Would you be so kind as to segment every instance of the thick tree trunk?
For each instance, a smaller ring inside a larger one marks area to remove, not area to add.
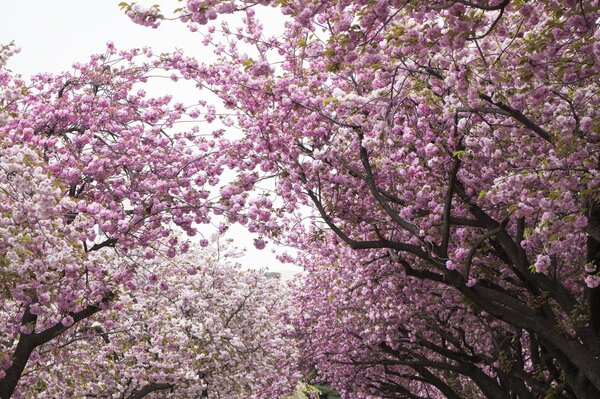
[[[35,347],[33,334],[20,334],[18,343],[13,356],[13,363],[10,368],[6,371],[6,375],[0,382],[0,399],[10,399],[26,366],[28,360]],[[29,325],[33,328],[37,320],[37,316],[30,313],[28,309],[24,313],[21,325]]]
[[[572,385],[578,398],[593,398],[600,397],[600,348],[592,348],[567,337],[556,329],[556,325],[550,320],[536,314],[524,304],[514,298],[510,298],[501,293],[485,287],[475,286],[473,290],[462,289],[463,293],[470,299],[476,303],[484,310],[494,315],[499,319],[524,329],[537,336],[543,342],[545,347],[554,349],[551,354],[561,363],[561,367],[569,367],[570,371],[564,370],[568,376],[572,374],[571,382],[577,386]]]

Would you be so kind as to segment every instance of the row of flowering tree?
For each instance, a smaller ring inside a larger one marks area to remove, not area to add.
[[[67,397],[141,398],[149,394],[182,397],[276,397],[294,386],[295,348],[284,337],[289,329],[280,316],[289,308],[285,293],[277,281],[267,279],[261,272],[243,272],[219,253],[188,251],[199,226],[208,222],[209,210],[219,208],[209,197],[212,186],[216,185],[223,168],[210,155],[215,143],[212,135],[199,135],[197,129],[176,132],[173,124],[187,112],[199,113],[172,102],[170,97],[148,98],[143,85],[161,66],[159,62],[133,62],[143,51],[120,52],[109,46],[106,54],[95,56],[86,64],[74,64],[74,72],[53,76],[42,73],[26,83],[2,68],[0,100],[0,312],[0,398]],[[0,54],[1,66],[15,51],[13,46],[4,46]]]
[[[599,145],[600,3],[596,0],[458,0],[454,1],[362,0],[205,1],[187,0],[174,14],[194,31],[202,29],[205,44],[213,46],[216,62],[205,65],[177,54],[168,58],[173,68],[187,71],[187,77],[220,97],[225,107],[238,114],[235,123],[245,133],[240,140],[220,141],[219,148],[229,167],[239,170],[239,183],[226,189],[230,220],[243,223],[264,236],[302,249],[300,261],[311,272],[297,298],[303,311],[295,321],[307,364],[343,391],[347,397],[446,398],[595,398],[600,396],[600,261]],[[257,207],[258,199],[243,213],[249,176],[275,176],[276,206]],[[256,9],[262,5],[276,6],[287,19],[282,36],[266,37]],[[124,5],[134,22],[155,27],[168,16],[163,9]],[[220,14],[242,13],[244,21],[236,29],[217,21]]]
[[[218,396],[213,382],[222,377],[204,371],[209,363],[221,368],[243,364],[227,397],[273,394],[293,372],[294,357],[274,350],[274,368],[223,358],[245,354],[243,347],[265,356],[273,346],[246,343],[243,333],[228,332],[241,297],[254,283],[245,279],[231,290],[232,305],[219,315],[188,307],[185,299],[205,293],[204,279],[218,281],[219,266],[198,280],[181,257],[182,269],[160,259],[186,252],[189,243],[174,231],[193,236],[215,213],[260,235],[258,248],[271,239],[300,249],[298,258],[287,256],[310,272],[295,295],[296,311],[271,321],[279,332],[292,321],[305,368],[334,384],[348,398],[595,398],[600,396],[600,267],[599,143],[600,1],[440,0],[317,1],[313,0],[252,1],[186,0],[174,16],[201,33],[215,60],[205,65],[180,53],[154,57],[148,49],[117,53],[113,47],[67,75],[39,75],[27,84],[2,71],[0,254],[3,309],[1,395],[84,395],[134,397],[181,388],[180,396]],[[150,76],[164,73],[192,81],[222,103],[188,108],[167,97],[149,98],[142,89]],[[229,136],[219,129],[207,136],[177,128],[182,117],[215,120],[224,106],[223,124],[243,133]],[[256,8],[272,5],[287,17],[281,37],[266,37]],[[158,7],[122,4],[134,22],[156,28],[168,15]],[[221,14],[242,14],[237,28],[216,21]],[[273,391],[262,391],[250,369],[266,370],[262,378]],[[236,178],[216,188],[225,169],[236,171]],[[277,294],[255,310],[259,321]],[[72,363],[63,358],[68,346],[79,350]],[[137,319],[142,309],[162,310]],[[265,178],[273,184],[256,190]],[[201,352],[217,341],[216,351]],[[176,359],[189,360],[183,370]]]

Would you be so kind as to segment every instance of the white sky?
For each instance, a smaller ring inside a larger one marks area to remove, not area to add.
[[[119,0],[0,0],[0,44],[6,44],[14,40],[17,45],[21,47],[21,52],[9,60],[7,67],[25,78],[39,72],[48,72],[57,73],[70,70],[73,62],[86,62],[91,54],[104,52],[108,41],[112,41],[118,49],[125,49],[148,46],[152,48],[155,53],[170,52],[177,48],[184,50],[187,55],[208,61],[211,53],[200,43],[201,36],[188,31],[184,24],[176,21],[163,22],[160,28],[154,29],[139,26],[130,21],[118,7]],[[234,238],[236,246],[247,249],[247,255],[238,261],[246,267],[267,267],[272,271],[281,272],[285,279],[298,272],[300,268],[290,265],[284,265],[277,261],[269,247],[261,252],[252,246],[252,237],[239,226],[231,229],[227,237]],[[163,7],[163,11],[170,12],[179,5],[176,1],[158,1],[137,1],[142,4],[167,3],[172,5]],[[172,93],[178,101],[187,102],[185,93]],[[267,19],[276,25],[281,26],[282,22],[275,17]],[[278,26],[266,26],[268,31],[276,30]]]

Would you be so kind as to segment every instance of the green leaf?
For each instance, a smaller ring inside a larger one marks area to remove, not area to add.
[[[452,156],[454,157],[452,158],[460,158],[465,152],[465,150],[457,150],[459,151],[455,151]]]
[[[340,64],[336,62],[334,62],[327,65],[326,70],[327,72],[331,72],[334,73],[340,70]]]
[[[132,6],[135,3],[130,4],[126,2],[122,2],[117,5],[119,6],[121,10],[128,11],[130,11]]]
[[[249,58],[242,62],[243,67],[244,65],[244,67],[245,72],[246,70],[247,72],[254,63],[254,60],[251,58]]]

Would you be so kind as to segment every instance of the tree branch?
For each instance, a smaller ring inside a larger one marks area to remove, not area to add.
[[[325,222],[332,231],[348,245],[353,249],[374,249],[381,248],[394,249],[399,251],[411,253],[423,259],[431,260],[427,253],[418,246],[384,239],[382,240],[374,240],[360,241],[352,239],[335,224],[324,208],[319,198],[310,188],[307,193],[315,205],[319,213]]]
[[[389,217],[403,228],[414,236],[419,238],[419,228],[413,224],[402,218],[398,214],[389,204],[387,199],[382,195],[375,181],[367,150],[361,143],[363,136],[360,132],[358,134],[360,150],[360,156],[366,175],[366,182],[372,194],[378,203]],[[435,243],[431,245],[435,247]]]
[[[485,94],[480,94],[479,97],[489,103],[499,108],[507,113],[513,118],[520,122],[526,127],[534,132],[540,137],[549,143],[553,142],[551,134],[526,116],[520,111],[509,106],[501,102],[494,102],[491,97]]]
[[[487,11],[493,11],[502,10],[507,6],[510,1],[511,0],[505,0],[501,3],[496,5],[489,5],[477,3],[467,0],[455,0],[458,2],[469,7],[475,8]]]
[[[450,237],[452,203],[458,171],[459,171],[461,163],[460,157],[455,154],[451,169],[449,173],[449,179],[448,186],[444,201],[444,203],[442,237],[440,248],[440,255],[444,258],[448,258],[448,248]],[[455,113],[454,122],[454,137],[458,137],[458,119],[459,121],[458,113]],[[458,140],[457,151],[463,150],[465,148],[462,144],[462,137]]]
[[[32,338],[35,346],[38,346],[46,343],[55,338],[67,330],[72,326],[66,327],[61,323],[58,323],[41,332],[34,334]],[[107,293],[99,303],[89,305],[83,309],[77,312],[70,312],[69,315],[73,318],[74,322],[73,325],[80,321],[89,317],[101,310],[101,305],[109,302],[116,296],[112,293]]]
[[[115,247],[117,241],[113,238],[109,238],[104,241],[100,243],[95,244],[90,248],[89,248],[88,252],[92,252],[100,249],[106,247]]]
[[[133,392],[127,399],[140,399],[153,392],[164,390],[171,390],[171,393],[176,385],[168,383],[153,383],[144,386],[140,389]]]

